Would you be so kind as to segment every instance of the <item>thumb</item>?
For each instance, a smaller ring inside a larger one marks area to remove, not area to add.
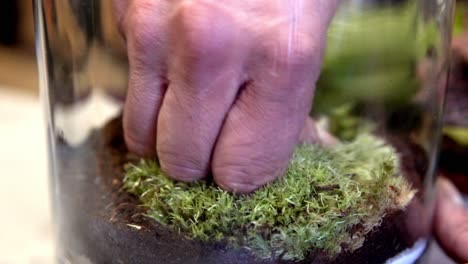
[[[464,263],[468,261],[468,211],[463,206],[463,200],[456,188],[451,182],[444,178],[440,178],[437,183],[438,192],[437,197],[435,217],[435,233],[438,240],[447,253],[456,260]]]
[[[319,144],[326,147],[335,145],[340,141],[336,138],[329,132],[328,132],[326,128],[313,119],[309,117],[307,118],[303,128],[300,134],[299,141],[304,144]]]

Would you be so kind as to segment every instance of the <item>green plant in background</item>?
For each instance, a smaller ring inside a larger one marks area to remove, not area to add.
[[[345,248],[351,252],[362,246],[366,235],[381,224],[383,217],[404,208],[413,197],[414,192],[398,170],[398,158],[395,150],[376,137],[369,134],[362,134],[352,142],[339,144],[331,148],[308,145],[297,146],[284,177],[249,195],[240,195],[227,192],[210,182],[181,183],[171,180],[160,169],[157,162],[150,160],[143,160],[138,164],[129,164],[126,168],[126,175],[124,181],[124,189],[140,198],[141,203],[147,210],[147,215],[168,228],[189,238],[207,242],[221,242],[233,248],[243,247],[251,249],[257,257],[264,258],[302,259],[312,251],[326,252],[333,258]]]
[[[462,34],[465,29],[465,16],[468,12],[468,7],[466,3],[462,2],[458,3],[457,3],[455,12],[454,17],[453,34],[454,36],[458,36]]]
[[[389,107],[397,107],[408,102],[417,91],[420,85],[416,74],[419,61],[429,52],[437,52],[439,43],[436,24],[432,21],[421,21],[417,1],[410,1],[406,4],[391,6],[362,7],[352,1],[342,5],[329,28],[327,48],[314,102],[314,112],[328,114],[330,110],[343,104],[370,102],[377,104],[383,104]]]
[[[459,126],[445,126],[443,129],[443,133],[448,136],[456,142],[462,146],[464,146],[468,147],[468,129],[467,127]]]
[[[452,120],[445,124],[443,129],[443,133],[454,141],[461,146],[468,147],[468,115],[465,115],[465,118],[462,117],[457,120]],[[453,33],[455,37],[462,35],[465,31],[466,34],[466,27],[465,23],[468,17],[468,4],[465,2],[459,2],[456,6],[455,14],[454,19],[454,26]],[[454,105],[450,108],[457,108],[462,112],[463,106]],[[454,64],[452,67],[456,67]],[[463,94],[459,96],[464,96]],[[463,99],[460,100],[463,101]]]
[[[373,128],[372,122],[364,119],[353,113],[353,111],[355,108],[355,104],[349,103],[351,104],[344,104],[330,111],[326,119],[328,122],[328,130],[335,136],[341,140],[350,141],[354,139],[360,133],[364,133],[371,132]]]
[[[417,1],[410,1],[400,4],[363,5],[363,3],[350,1],[342,4],[330,26],[328,33],[327,48],[320,78],[317,84],[317,89],[311,114],[323,118],[326,122],[330,131],[339,139],[347,141],[352,140],[360,133],[370,131],[372,115],[381,110],[380,118],[389,118],[393,114],[405,110],[418,108],[414,99],[422,85],[417,73],[421,62],[434,55],[442,53],[441,41],[436,22],[431,20],[425,22]],[[411,111],[410,115],[416,115],[421,113]],[[385,123],[378,120],[379,125]]]

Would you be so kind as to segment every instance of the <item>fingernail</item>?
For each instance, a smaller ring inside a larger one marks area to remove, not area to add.
[[[437,186],[440,193],[444,199],[450,200],[451,203],[457,206],[459,206],[463,207],[464,205],[463,199],[460,193],[457,189],[450,181],[445,178],[439,178],[437,181]]]

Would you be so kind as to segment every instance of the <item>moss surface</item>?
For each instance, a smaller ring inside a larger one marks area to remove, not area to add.
[[[379,139],[368,134],[357,136],[353,142],[340,144],[330,149],[308,145],[298,146],[292,158],[288,169],[284,177],[250,195],[238,195],[229,193],[209,182],[203,181],[191,184],[176,182],[165,176],[155,161],[143,160],[139,164],[127,165],[124,188],[139,197],[149,216],[165,226],[188,237],[209,242],[221,241],[232,247],[243,247],[249,249],[261,258],[303,259],[308,253],[320,251],[328,253],[331,258],[344,250],[353,251],[361,246],[367,233],[378,227],[385,215],[404,208],[413,197],[414,192],[398,170],[398,157],[394,150]]]

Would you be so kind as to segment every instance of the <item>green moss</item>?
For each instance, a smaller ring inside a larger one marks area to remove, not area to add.
[[[459,144],[463,146],[468,146],[468,129],[467,127],[457,126],[445,126],[443,129],[443,133],[448,136]]]
[[[381,140],[368,134],[357,137],[353,142],[340,144],[330,149],[308,145],[298,146],[292,158],[288,169],[284,177],[250,195],[238,195],[227,192],[211,183],[203,181],[191,184],[176,182],[165,176],[155,161],[144,160],[137,164],[127,166],[124,188],[139,197],[149,216],[164,225],[188,237],[210,242],[223,241],[232,247],[245,247],[251,249],[259,258],[270,258],[281,255],[283,259],[303,259],[308,252],[318,250],[327,252],[331,256],[335,256],[345,248],[352,251],[363,245],[365,235],[379,225],[386,214],[403,208],[413,196],[414,192],[398,171],[398,164],[396,152]]]

